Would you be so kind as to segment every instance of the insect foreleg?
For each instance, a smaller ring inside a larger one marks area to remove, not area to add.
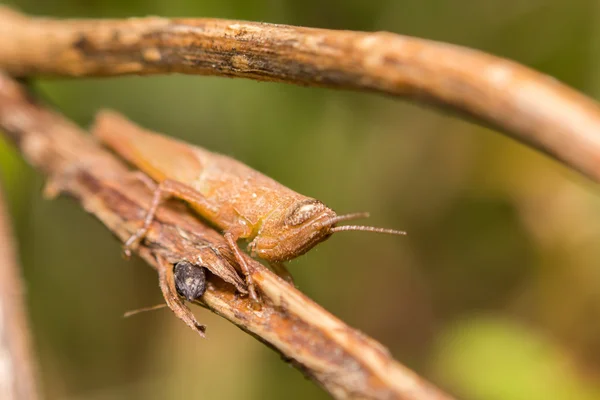
[[[235,258],[243,272],[245,276],[249,294],[253,301],[257,302],[258,304],[259,300],[255,290],[254,282],[251,273],[250,269],[237,245],[237,241],[238,237],[234,237],[234,235],[230,232],[225,232],[224,237],[228,245],[233,253]]]

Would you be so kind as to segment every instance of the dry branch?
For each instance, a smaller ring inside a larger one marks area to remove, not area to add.
[[[255,310],[249,298],[238,294],[233,286],[213,275],[209,279],[208,289],[203,298],[204,306],[227,319],[276,350],[287,360],[337,398],[363,398],[429,400],[449,398],[400,364],[393,360],[387,350],[378,343],[344,324],[257,262],[247,258],[253,269],[253,277],[265,300],[261,310]],[[127,239],[138,227],[138,223],[150,201],[150,194],[146,187],[131,185],[128,171],[124,165],[103,149],[71,122],[37,104],[12,79],[0,74],[0,127],[17,145],[27,160],[50,177],[50,192],[61,192],[76,198],[87,211],[95,215],[121,240]],[[221,235],[205,226],[181,207],[162,207],[148,235],[139,250],[139,255],[161,274],[175,262],[212,255],[213,259],[204,257],[205,263],[228,262],[232,257]],[[206,244],[218,249],[224,259],[214,259],[215,253],[207,250]]]
[[[409,98],[450,108],[501,129],[516,139],[545,152],[595,180],[600,182],[600,110],[596,102],[553,79],[516,63],[463,47],[384,32],[370,33],[319,29],[219,19],[170,19],[154,17],[122,20],[58,20],[27,17],[0,6],[0,68],[16,76],[104,76],[176,73],[240,77],[258,80],[367,91]]]
[[[24,296],[24,290],[13,236],[3,194],[0,186],[0,366],[0,398],[7,400],[34,400],[38,398],[38,390],[36,378],[37,363],[33,355]]]

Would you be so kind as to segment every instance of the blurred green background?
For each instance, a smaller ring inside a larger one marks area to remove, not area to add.
[[[114,108],[146,127],[231,155],[298,191],[318,198],[341,213],[370,210],[372,224],[408,230],[410,236],[404,238],[342,232],[289,265],[301,290],[336,315],[388,346],[396,358],[453,394],[468,399],[600,399],[600,188],[551,160],[492,131],[432,109],[372,95],[207,77],[172,76],[38,81],[38,88],[65,114],[86,127],[100,108]],[[95,220],[68,199],[48,201],[41,199],[42,178],[25,164],[11,146],[0,141],[0,178],[7,189],[27,285],[27,294],[44,389],[49,399],[230,399],[328,398],[323,392],[261,344],[233,326],[200,308],[196,316],[208,326],[208,340],[201,340],[165,309],[122,320],[122,312],[161,302],[155,272],[138,260],[127,262],[121,259],[119,243]],[[356,30],[384,30],[466,45],[515,60],[549,74],[595,98],[600,98],[600,2],[591,0],[267,0],[257,1],[228,0],[26,0],[9,2],[27,13],[62,17],[205,16]]]

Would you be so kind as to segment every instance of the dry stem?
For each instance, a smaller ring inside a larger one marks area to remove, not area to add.
[[[265,300],[261,310],[255,310],[247,297],[237,294],[234,287],[214,275],[209,278],[209,287],[203,298],[204,306],[234,323],[280,353],[287,360],[337,398],[364,398],[429,400],[450,398],[392,359],[386,348],[363,334],[347,326],[260,264],[248,257],[247,261],[253,270],[253,277]],[[150,201],[150,192],[142,185],[135,187],[130,184],[129,171],[109,153],[104,150],[72,123],[34,103],[14,81],[0,73],[0,128],[17,144],[25,158],[33,165],[51,177],[49,193],[63,192],[77,199],[87,211],[93,214],[123,241],[138,229],[138,223]],[[204,258],[205,263],[227,262],[233,257],[221,235],[205,226],[181,207],[161,207],[147,237],[139,249],[139,255],[161,274],[175,262],[182,260],[195,260],[200,255],[213,254],[213,259]],[[221,259],[214,259],[214,252],[206,251],[207,245],[219,249]]]
[[[12,232],[1,187],[0,188],[0,366],[0,398],[7,400],[34,400],[38,398],[38,391],[36,379],[37,364],[31,348],[30,332],[24,299],[24,290]]]
[[[450,108],[501,129],[513,137],[547,153],[600,182],[600,110],[596,102],[553,79],[516,63],[463,47],[384,32],[372,33],[330,30],[216,19],[170,19],[154,17],[122,20],[58,20],[27,17],[0,6],[0,68],[18,76],[114,76],[118,75],[179,73],[239,77],[304,85],[368,91],[414,99]]]

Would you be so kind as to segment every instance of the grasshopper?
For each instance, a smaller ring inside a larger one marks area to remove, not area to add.
[[[168,196],[184,200],[203,218],[222,230],[225,239],[246,278],[249,293],[254,300],[258,301],[251,273],[237,245],[239,239],[247,239],[250,254],[268,261],[276,272],[291,280],[283,263],[304,254],[317,244],[327,239],[334,233],[344,231],[365,231],[398,235],[406,235],[403,231],[368,226],[350,225],[336,226],[340,222],[366,217],[369,213],[358,213],[339,215],[320,201],[300,194],[234,159],[141,128],[118,114],[110,111],[100,111],[97,116],[92,132],[101,141],[158,183],[154,188],[153,199],[141,228],[125,242],[124,251],[128,254],[147,233],[160,203]]]

